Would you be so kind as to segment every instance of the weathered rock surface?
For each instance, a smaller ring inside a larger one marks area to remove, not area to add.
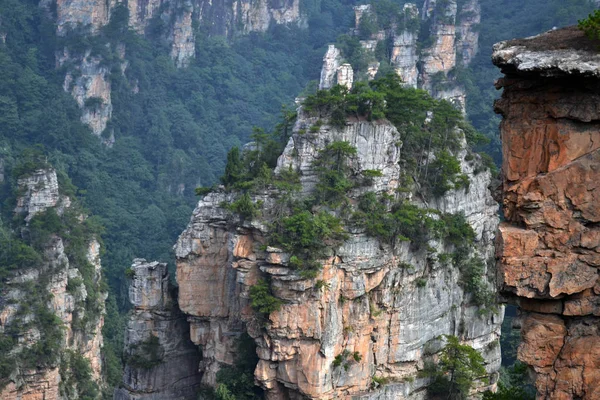
[[[410,29],[411,26],[418,27],[420,24],[418,8],[415,4],[409,3],[404,5],[404,21],[402,21],[405,27],[403,31],[394,35],[392,52],[390,61],[392,66],[395,67],[397,73],[405,84],[410,87],[416,88],[418,81],[418,72],[417,65],[419,58],[417,51],[418,29]]]
[[[289,255],[274,247],[267,247],[268,220],[277,209],[275,193],[267,191],[252,200],[263,202],[261,218],[243,221],[220,205],[224,202],[232,202],[236,194],[215,191],[202,199],[194,211],[191,221],[175,246],[180,309],[189,316],[192,341],[201,347],[204,357],[199,367],[204,371],[203,382],[213,386],[219,366],[233,363],[237,339],[245,330],[254,338],[260,360],[255,371],[255,379],[266,391],[267,399],[303,398],[316,399],[348,399],[358,395],[365,399],[378,399],[390,396],[423,397],[428,381],[417,376],[425,360],[442,347],[439,335],[453,334],[483,353],[492,388],[500,365],[499,346],[492,345],[498,338],[502,315],[481,315],[460,286],[458,270],[427,257],[425,249],[417,250],[406,241],[392,246],[360,232],[351,232],[347,240],[322,261],[323,267],[317,278],[323,282],[322,288],[315,287],[315,280],[303,278],[288,265]],[[290,167],[301,175],[303,195],[310,192],[318,180],[312,164],[319,151],[332,141],[347,141],[358,149],[353,165],[357,171],[375,169],[383,173],[368,186],[351,190],[349,197],[354,200],[365,191],[395,194],[401,173],[396,129],[387,121],[371,122],[353,119],[342,129],[323,124],[318,133],[293,134],[279,160],[276,172]],[[493,253],[493,239],[497,228],[496,205],[487,189],[490,179],[488,171],[477,174],[465,159],[466,151],[458,155],[464,170],[471,180],[470,189],[453,191],[426,206],[449,212],[463,212],[477,233],[476,251],[485,256]],[[270,314],[264,328],[250,305],[249,289],[259,278],[269,276],[274,295],[284,301],[281,309]],[[372,376],[387,377],[394,383],[371,392]],[[306,130],[317,121],[300,114],[294,131]],[[432,241],[430,245],[439,253],[452,251],[446,244]],[[358,355],[347,356],[340,367],[333,366],[334,358],[343,354]]]
[[[108,68],[102,65],[102,58],[98,56],[92,56],[89,49],[81,59],[76,60],[73,70],[67,73],[63,86],[64,92],[70,92],[73,97],[82,111],[81,121],[85,124],[89,126],[94,135],[99,136],[103,133],[112,115],[111,88],[111,84],[109,78],[110,72]],[[69,54],[68,50],[66,49],[58,58],[58,65],[61,66],[66,63],[75,61]]]
[[[189,335],[190,329],[185,316],[177,307],[175,288],[170,285],[167,264],[155,262],[150,263],[143,259],[135,259],[131,268],[132,274],[132,281],[129,288],[129,298],[134,308],[129,318],[125,334],[125,357],[127,361],[124,373],[123,386],[116,389],[114,399],[120,400],[145,399],[143,400],[195,399],[201,377],[198,367],[201,358],[198,349],[190,340]],[[148,349],[144,348],[144,343],[149,343],[155,337],[155,347]]]
[[[359,41],[363,48],[375,57],[375,50],[382,41],[389,40],[393,43],[389,62],[406,86],[427,90],[435,98],[448,100],[462,110],[466,111],[466,93],[464,88],[458,83],[453,73],[458,61],[465,67],[469,64],[477,52],[479,35],[477,27],[481,19],[479,0],[462,1],[459,9],[456,0],[438,1],[425,1],[420,15],[417,5],[412,3],[405,4],[399,19],[392,24],[390,29],[373,33],[369,39]],[[342,61],[343,55],[338,50],[335,54],[330,48],[325,56],[321,76],[320,89],[329,88],[336,83],[334,76]],[[373,6],[367,5],[354,6],[355,16],[355,27],[351,32],[358,35],[360,21],[365,15],[374,14]],[[431,43],[427,45],[418,43],[420,29],[428,29]],[[369,64],[366,71],[354,71],[354,75],[372,80],[374,73]]]
[[[457,51],[462,60],[463,65],[469,65],[475,55],[477,54],[479,41],[479,35],[478,26],[481,21],[481,8],[478,0],[468,0],[462,7],[457,17],[458,18],[457,31],[459,35],[457,39]]]
[[[38,265],[16,271],[4,282],[0,295],[0,333],[17,337],[16,345],[9,351],[18,358],[25,349],[36,345],[42,338],[44,327],[30,324],[35,318],[35,311],[25,303],[31,303],[29,288],[40,282],[44,282],[38,290],[49,293],[49,300],[46,306],[58,319],[63,329],[58,351],[61,359],[70,351],[76,352],[89,361],[92,372],[92,378],[98,383],[102,383],[102,364],[101,349],[103,344],[102,329],[105,296],[100,291],[96,306],[99,316],[82,324],[86,313],[85,305],[88,295],[79,267],[67,255],[63,238],[57,235],[53,235],[43,246],[42,262]],[[5,386],[0,389],[0,398],[13,400],[35,399],[56,400],[64,398],[64,386],[60,375],[70,374],[59,367],[60,362],[48,365],[42,365],[30,370],[21,367],[21,363],[17,360],[17,369],[8,377],[0,377]],[[16,215],[25,219],[27,223],[37,214],[54,207],[60,216],[71,206],[71,201],[68,197],[61,195],[55,170],[48,167],[36,170],[18,180],[19,195],[17,199]],[[93,267],[91,282],[98,291],[101,278],[100,245],[93,237],[87,244],[86,259]]]
[[[329,45],[328,49],[323,59],[323,66],[321,72],[320,78],[319,89],[327,89],[333,87],[337,82],[337,71],[341,65],[342,59],[340,50],[333,45]]]
[[[17,203],[14,212],[18,214],[25,214],[25,220],[30,221],[35,215],[40,213],[51,207],[56,207],[60,202],[67,206],[71,203],[67,197],[61,197],[56,172],[53,168],[46,169],[37,169],[27,176],[19,179],[18,185],[22,193],[17,199]]]
[[[523,339],[518,355],[535,373],[538,398],[559,399],[599,399],[600,365],[597,348],[600,341],[598,329],[600,321],[598,268],[600,264],[600,231],[597,224],[600,220],[600,144],[600,57],[592,44],[576,28],[566,28],[531,38],[499,43],[494,48],[493,61],[506,75],[496,85],[505,89],[495,108],[504,116],[501,126],[504,161],[503,204],[506,221],[500,228],[498,240],[499,282],[506,296],[521,305],[521,331]]]

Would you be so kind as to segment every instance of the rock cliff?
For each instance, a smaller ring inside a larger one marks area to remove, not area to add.
[[[306,18],[300,11],[300,0],[286,0],[278,2],[263,0],[242,1],[232,0],[213,1],[201,0],[131,0],[126,2],[117,0],[41,0],[40,5],[56,18],[56,28],[58,36],[89,35],[98,35],[116,14],[119,20],[125,11],[130,17],[123,22],[140,35],[146,34],[151,21],[158,20],[162,27],[160,36],[170,47],[170,55],[179,69],[188,66],[195,55],[196,26],[210,33],[232,37],[237,34],[266,31],[271,24],[287,24],[306,25]],[[104,144],[113,145],[114,138],[111,132],[104,132],[112,116],[111,85],[110,78],[111,70],[110,63],[99,54],[106,51],[86,49],[77,53],[67,46],[56,55],[57,67],[67,67],[63,88],[74,97],[82,111],[81,121],[90,127],[94,135],[103,137]],[[127,66],[126,47],[121,43],[113,49],[119,56],[123,75]]]
[[[460,9],[455,0],[437,2],[433,0],[424,2],[421,14],[416,4],[406,3],[389,29],[373,33],[369,39],[360,41],[369,58],[375,61],[377,45],[388,40],[392,43],[389,59],[377,61],[388,63],[409,87],[424,89],[436,98],[448,100],[465,112],[466,106],[466,98],[465,89],[458,83],[454,72],[457,66],[468,66],[478,49],[479,32],[477,28],[481,18],[481,10],[478,0],[461,1]],[[333,71],[340,67],[344,55],[338,52],[335,56],[330,49],[324,57],[320,88],[328,88],[337,82],[331,78]],[[355,27],[352,34],[360,34],[360,20],[366,16],[376,19],[377,11],[370,5],[355,6]],[[354,71],[356,76],[372,79],[373,71]],[[419,34],[423,30],[428,30],[428,35]],[[418,43],[421,36],[422,43]]]
[[[298,261],[281,249],[270,245],[272,222],[281,211],[281,193],[271,187],[252,196],[252,201],[260,206],[260,217],[243,218],[226,207],[237,199],[238,194],[221,190],[208,194],[198,203],[188,227],[181,235],[175,247],[180,308],[188,316],[191,340],[202,349],[203,359],[200,364],[203,384],[215,385],[218,369],[234,362],[238,338],[246,331],[255,341],[259,361],[255,371],[255,380],[266,392],[266,399],[335,399],[422,398],[430,380],[419,373],[443,346],[442,334],[455,335],[484,355],[490,386],[494,388],[500,363],[499,335],[502,313],[483,312],[461,286],[461,273],[440,256],[454,250],[446,240],[429,240],[427,249],[402,240],[392,244],[371,236],[361,229],[348,229],[348,236],[337,246],[329,245],[320,270],[314,278],[305,276],[292,266]],[[352,163],[353,173],[359,176],[367,171],[381,171],[374,177],[348,193],[350,204],[356,204],[361,195],[371,191],[381,195],[398,196],[403,169],[399,164],[401,149],[396,128],[387,121],[349,120],[343,128],[317,122],[318,118],[300,112],[293,134],[279,159],[276,174],[294,171],[299,175],[301,187],[299,199],[313,195],[319,179],[313,163],[329,143],[344,141],[357,149]],[[469,188],[453,189],[440,198],[413,196],[410,204],[447,213],[462,213],[476,234],[472,253],[485,259],[493,255],[493,244],[498,222],[495,203],[489,191],[490,175],[477,169],[463,143],[457,154],[462,170],[470,180]],[[262,316],[252,306],[253,287],[268,280],[273,296],[282,303],[279,309]],[[483,390],[487,385],[479,381],[478,390]]]
[[[600,297],[598,270],[600,255],[598,223],[600,219],[600,191],[597,184],[600,159],[600,56],[595,43],[589,42],[577,28],[565,28],[531,38],[498,43],[494,48],[493,60],[506,76],[497,82],[497,88],[504,88],[502,97],[496,104],[496,109],[503,117],[501,128],[503,148],[503,205],[506,221],[500,227],[498,241],[499,277],[500,287],[507,299],[519,305],[522,342],[518,351],[518,358],[529,366],[534,374],[539,399],[596,399],[600,397],[599,309]]]
[[[94,235],[84,235],[77,227],[84,224],[85,216],[78,214],[70,198],[62,194],[54,168],[47,167],[33,171],[18,179],[18,193],[15,217],[27,221],[19,233],[28,240],[29,248],[22,244],[19,251],[20,268],[13,270],[0,284],[0,334],[4,335],[2,346],[2,371],[8,375],[0,377],[0,399],[66,399],[88,394],[83,392],[83,378],[97,387],[102,384],[102,333],[105,294],[101,284],[100,245]],[[64,230],[55,228],[57,232],[46,230],[53,215],[72,224],[69,229],[76,229],[83,242],[75,245]],[[74,362],[82,369],[76,379],[71,369]]]
[[[170,285],[167,264],[155,262],[149,263],[142,259],[135,259],[130,270],[131,282],[129,289],[129,298],[134,308],[129,318],[125,334],[125,366],[123,386],[116,389],[114,399],[118,400],[135,399],[170,399],[193,398],[199,386],[201,377],[198,371],[200,356],[198,349],[189,339],[189,325],[184,314],[177,307],[175,288]]]

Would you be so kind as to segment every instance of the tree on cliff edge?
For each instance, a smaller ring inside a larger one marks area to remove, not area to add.
[[[428,393],[434,398],[453,400],[461,400],[466,399],[473,384],[476,379],[487,374],[483,365],[484,360],[480,354],[470,346],[461,344],[456,336],[445,336],[447,343],[443,350],[440,353],[438,365],[430,372],[432,378],[432,382],[428,389]]]

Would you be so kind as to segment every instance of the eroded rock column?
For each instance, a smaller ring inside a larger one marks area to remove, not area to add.
[[[577,28],[566,28],[530,39],[503,42],[495,46],[493,60],[506,76],[497,83],[498,88],[504,88],[502,99],[497,102],[496,109],[504,118],[501,127],[503,147],[503,204],[506,221],[501,225],[498,246],[500,288],[506,297],[520,306],[522,340],[517,357],[532,368],[539,399],[600,399],[600,282],[597,275],[600,262],[600,87],[600,55]]]

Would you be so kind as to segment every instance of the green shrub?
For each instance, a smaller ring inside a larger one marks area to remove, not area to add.
[[[579,21],[578,25],[579,29],[583,30],[588,37],[593,40],[600,40],[600,10],[596,10],[585,19]]]
[[[257,283],[250,288],[250,294],[251,306],[259,313],[267,315],[280,309],[282,304],[281,300],[272,295],[270,285],[268,281],[261,278]]]
[[[195,195],[201,197],[205,196],[214,190],[214,187],[198,187],[196,188],[195,189]]]
[[[148,338],[141,342],[136,344],[131,347],[131,353],[127,359],[127,362],[131,367],[145,369],[151,369],[163,362],[162,355],[163,350],[158,337],[152,334]]]
[[[84,357],[78,352],[68,350],[63,353],[60,366],[60,372],[61,380],[60,384],[61,394],[66,398],[78,398],[84,400],[94,400],[98,399],[100,392],[98,385],[93,379],[92,370],[89,360]]]
[[[461,345],[457,337],[445,335],[447,343],[439,355],[439,360],[438,364],[429,368],[427,372],[432,381],[427,390],[430,395],[444,395],[445,398],[453,400],[463,400],[467,398],[475,380],[486,376],[486,372],[484,366],[484,359],[478,352],[468,345]]]
[[[248,193],[244,193],[230,204],[226,206],[229,210],[237,213],[244,219],[250,220],[258,216],[261,203],[253,203],[251,198]]]
[[[256,345],[254,341],[245,331],[240,337],[237,343],[237,350],[235,354],[234,364],[229,366],[223,366],[217,374],[216,379],[217,384],[216,397],[219,400],[258,400],[264,398],[262,390],[254,384],[254,370],[259,360],[256,351]]]

